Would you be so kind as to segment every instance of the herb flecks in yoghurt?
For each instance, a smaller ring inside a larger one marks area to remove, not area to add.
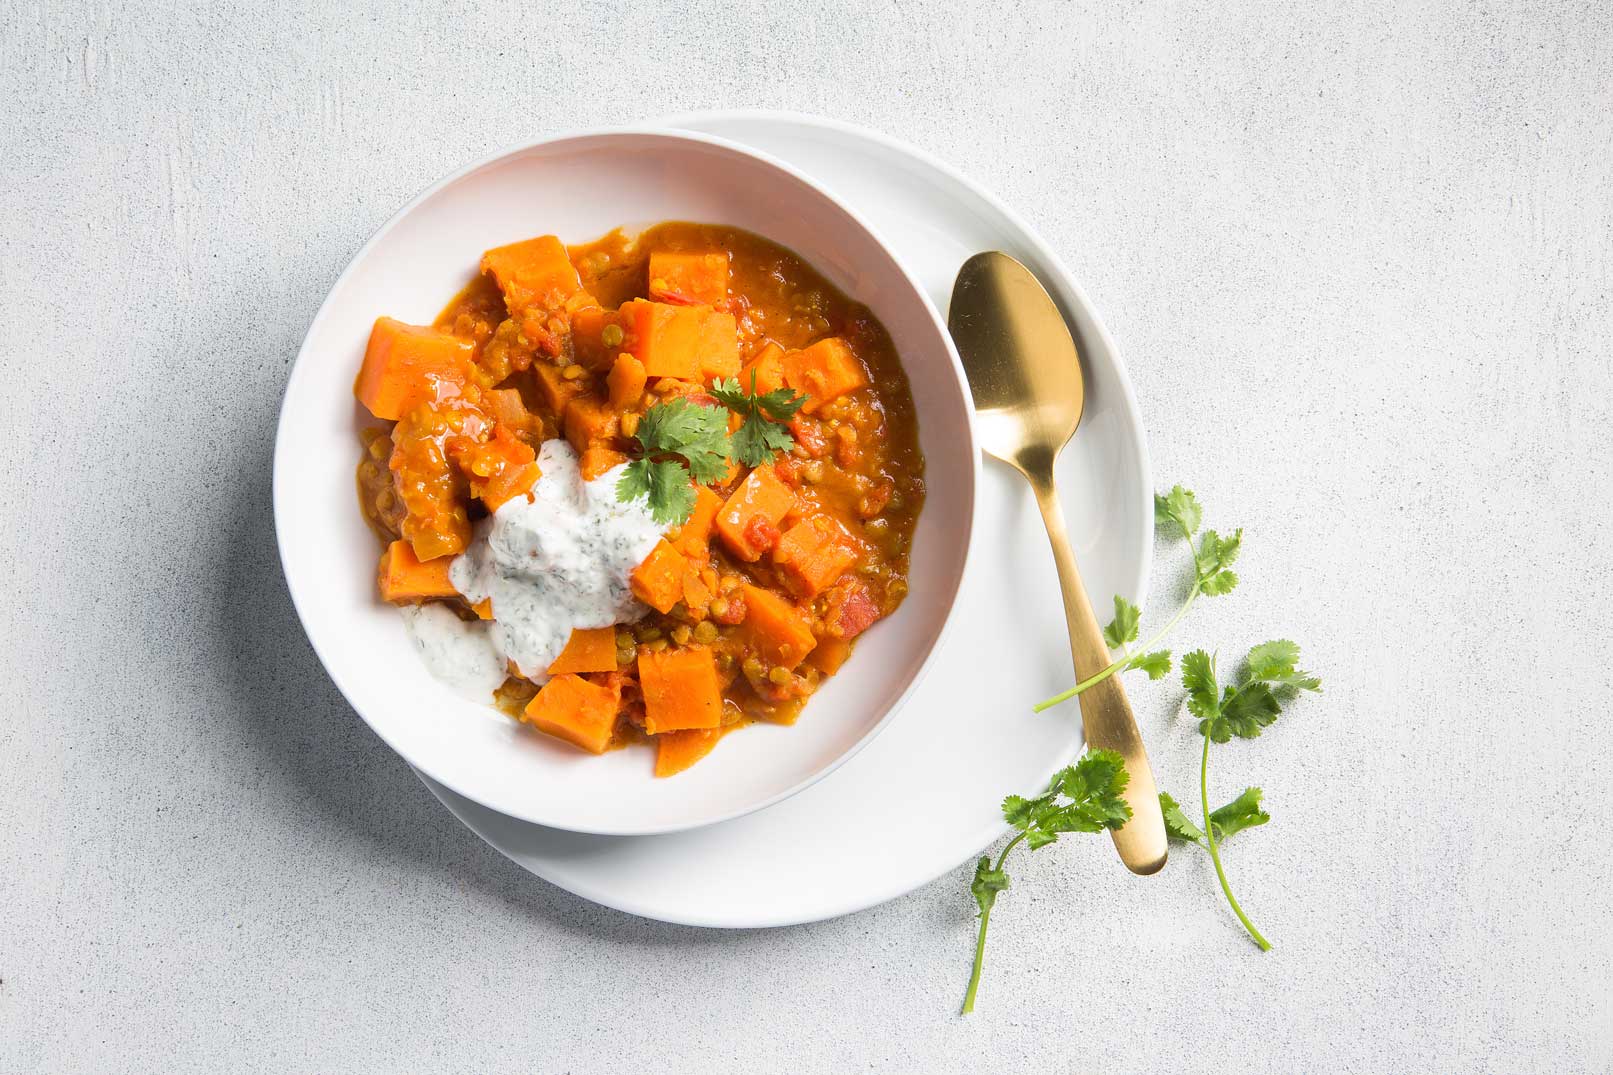
[[[487,626],[491,644],[533,682],[546,682],[548,669],[577,628],[598,628],[638,620],[649,610],[630,593],[630,574],[652,551],[664,533],[642,501],[620,503],[615,488],[623,467],[619,466],[587,483],[581,480],[576,452],[566,441],[557,439],[543,443],[537,462],[543,475],[531,489],[532,498],[516,497],[479,525],[473,542],[449,569],[452,583],[472,605],[490,598],[493,618]]]

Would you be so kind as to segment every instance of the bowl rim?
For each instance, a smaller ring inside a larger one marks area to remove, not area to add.
[[[931,668],[951,632],[961,589],[975,559],[982,461],[975,434],[975,409],[961,361],[941,314],[910,267],[863,215],[797,168],[765,152],[717,135],[636,124],[573,129],[509,144],[473,160],[434,181],[400,207],[357,250],[331,284],[306,329],[282,392],[271,462],[272,514],[281,571],[304,635],[323,669],[349,706],[382,741],[410,766],[465,798],[497,813],[551,829],[594,835],[621,836],[655,835],[699,828],[739,818],[781,802],[830,775],[869,745],[906,705]],[[479,170],[536,148],[624,136],[702,145],[752,159],[779,172],[824,199],[870,237],[888,258],[937,329],[964,407],[963,433],[969,466],[951,479],[968,483],[964,491],[967,519],[960,565],[951,579],[942,622],[913,674],[875,722],[846,750],[789,786],[759,800],[690,821],[603,827],[510,810],[483,797],[477,790],[445,775],[430,760],[408,756],[354,701],[345,678],[337,672],[310,628],[312,603],[303,595],[288,565],[282,513],[291,496],[287,445],[291,397],[300,377],[307,375],[310,343],[331,312],[334,297],[375,246],[432,196]]]

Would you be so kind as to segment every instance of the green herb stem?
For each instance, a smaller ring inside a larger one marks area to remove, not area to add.
[[[1033,712],[1041,712],[1079,695],[1091,687],[1109,678],[1126,665],[1132,658],[1131,653],[1123,653],[1122,657],[1112,662],[1102,670],[1072,687],[1033,706]],[[1143,644],[1134,652],[1147,653],[1179,622],[1201,593],[1199,582],[1196,578],[1186,599],[1173,616]]]
[[[1272,946],[1254,926],[1239,905],[1227,881],[1219,854],[1210,812],[1207,790],[1207,773],[1211,739],[1206,730],[1201,761],[1201,772],[1200,787],[1206,845],[1213,862],[1220,886],[1231,908],[1248,933],[1262,951],[1269,951]]]
[[[982,974],[986,939],[992,910],[988,908],[981,911],[972,971],[962,1008],[962,1014],[969,1014],[973,1012],[977,993]],[[1026,836],[1026,832],[1020,832],[1004,848],[993,868],[1000,872],[1008,855]]]

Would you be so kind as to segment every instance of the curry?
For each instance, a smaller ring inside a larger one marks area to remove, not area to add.
[[[851,658],[856,638],[896,610],[906,593],[910,545],[924,498],[923,467],[910,388],[890,338],[877,319],[791,252],[751,232],[670,221],[630,237],[620,231],[569,249],[551,235],[489,250],[480,272],[429,327],[378,320],[354,390],[381,425],[365,430],[357,481],[362,512],[384,544],[378,573],[381,598],[400,605],[446,604],[465,632],[482,632],[501,648],[496,704],[536,728],[594,753],[644,740],[656,745],[656,774],[678,773],[708,753],[726,732],[754,721],[792,723],[819,685]],[[539,532],[560,514],[561,496],[595,498],[572,514],[596,529],[566,532],[583,564],[562,588],[547,580],[549,604],[588,589],[585,573],[623,574],[617,599],[564,611],[532,602],[531,616],[572,627],[551,643],[528,632],[525,650],[512,645],[517,602],[507,581],[524,567],[493,564],[487,547],[508,554],[511,533],[534,535],[530,557],[549,556],[558,537]],[[695,464],[645,436],[679,422],[766,442],[763,453],[732,452],[701,482]],[[648,501],[606,504],[631,489],[634,466],[658,468]],[[618,521],[625,536],[603,536]]]

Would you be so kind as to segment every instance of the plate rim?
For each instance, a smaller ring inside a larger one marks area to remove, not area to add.
[[[653,119],[648,123],[687,130],[686,124],[711,124],[737,121],[776,122],[825,131],[855,142],[870,142],[899,157],[906,157],[936,172],[1001,215],[1024,243],[1038,255],[1081,306],[1091,314],[1094,330],[1110,354],[1127,415],[1131,419],[1140,483],[1152,490],[1152,463],[1144,424],[1128,368],[1099,311],[1062,258],[1019,213],[978,182],[930,152],[884,132],[837,119],[788,110],[762,109],[722,109],[687,112]],[[999,819],[970,841],[974,849],[953,863],[914,880],[908,880],[829,905],[816,913],[713,918],[695,914],[673,915],[568,878],[564,883],[529,864],[484,834],[446,790],[418,772],[423,784],[457,820],[505,858],[534,876],[580,898],[620,912],[655,921],[699,928],[729,929],[776,928],[813,923],[865,911],[928,886],[1000,839],[1010,828]],[[1151,518],[1144,520],[1138,570],[1129,583],[1138,605],[1144,604],[1149,591],[1154,555]],[[1061,758],[1048,768],[1049,774],[1067,762]]]
[[[955,625],[956,599],[975,559],[980,510],[979,495],[983,463],[975,438],[975,411],[960,358],[941,314],[908,263],[862,213],[795,166],[757,148],[708,132],[686,130],[652,122],[570,129],[505,145],[469,162],[434,181],[399,207],[356,251],[331,284],[307,328],[285,383],[277,414],[271,462],[271,512],[280,567],[303,633],[326,675],[366,726],[418,775],[425,775],[472,803],[511,819],[557,831],[592,836],[638,837],[690,831],[738,819],[787,800],[831,775],[877,739],[894,721],[929,674]],[[330,313],[334,296],[376,245],[429,198],[476,171],[529,150],[565,142],[623,135],[675,139],[714,147],[758,160],[805,186],[845,214],[887,254],[936,327],[961,392],[971,464],[956,477],[967,482],[968,523],[961,563],[952,581],[953,591],[946,615],[915,672],[880,718],[846,751],[797,782],[754,803],[714,814],[696,821],[624,828],[575,827],[509,812],[441,779],[407,756],[353,702],[342,679],[335,674],[309,628],[307,608],[287,567],[281,515],[282,498],[289,497],[290,474],[281,457],[287,443],[288,406],[296,380],[307,373],[304,363],[312,338]]]

